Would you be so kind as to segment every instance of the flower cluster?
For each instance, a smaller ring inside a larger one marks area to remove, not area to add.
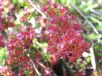
[[[17,30],[16,26],[14,22],[14,21],[16,18],[13,12],[12,7],[14,10],[13,3],[12,5],[11,1],[7,1],[3,0],[1,1],[0,2],[0,15],[1,13],[0,18],[0,49],[1,47],[3,48],[7,47],[9,57],[8,55],[8,57],[5,61],[5,65],[4,67],[0,67],[0,75],[12,76],[19,75],[17,76],[22,76],[27,73],[28,74],[31,76],[35,76],[33,75],[34,73],[32,72],[34,72],[32,68],[31,61],[30,63],[30,58],[31,57],[27,56],[27,52],[29,52],[30,47],[32,43],[34,36],[34,28],[31,27],[33,26],[24,26],[20,29]],[[9,30],[9,29],[13,29],[14,30]]]
[[[32,43],[34,36],[34,29],[31,27],[25,27],[27,26],[23,27],[23,29],[19,32],[17,33],[16,37],[12,38],[9,42],[8,40],[7,46],[9,53],[9,57],[7,61],[6,62],[7,65],[13,65],[13,69],[14,68],[18,67],[19,68],[18,72],[18,76],[19,74],[22,75],[23,75],[25,70],[27,71],[27,70],[31,71],[32,74],[32,66],[30,62],[30,58],[28,57],[26,53],[28,53],[26,52],[30,50],[29,49]]]
[[[5,61],[5,65],[4,70],[1,66],[0,69],[0,74],[10,76],[23,76],[27,75],[28,76],[32,76],[37,75],[36,71],[38,72],[40,71],[41,72],[43,76],[52,76],[52,70],[47,61],[51,60],[51,63],[54,64],[61,58],[66,58],[70,61],[68,62],[73,62],[78,58],[80,57],[83,51],[87,51],[89,47],[89,45],[82,36],[82,31],[80,27],[80,24],[77,23],[76,17],[71,14],[67,9],[67,8],[56,3],[48,2],[48,5],[43,5],[41,11],[39,10],[41,12],[46,15],[47,18],[41,18],[38,13],[37,15],[35,15],[39,17],[34,18],[34,19],[29,16],[33,16],[34,13],[27,11],[25,13],[22,17],[19,17],[18,13],[13,12],[12,9],[12,7],[15,11],[15,9],[9,0],[6,2],[3,0],[4,1],[0,1],[0,15],[1,13],[0,20],[0,48],[6,48],[8,51],[8,57]],[[35,20],[39,22],[36,24],[40,25],[39,23],[41,23],[41,28],[39,28],[39,26],[35,27],[35,31],[34,33],[34,28],[31,26],[30,25],[37,22],[33,22],[31,21]],[[49,45],[46,47],[45,46],[42,42],[46,43]],[[8,5],[8,11],[7,9],[5,14],[5,8],[7,8]],[[11,27],[12,31],[9,31],[9,27]],[[21,9],[21,7],[18,6],[16,7]],[[21,26],[16,26],[16,24],[20,25]],[[45,47],[46,48],[48,49],[46,51]],[[23,7],[25,10],[26,8],[25,6],[25,8]],[[29,6],[32,8],[34,7]],[[32,20],[29,19],[31,18]],[[17,22],[18,19],[18,24]],[[43,67],[42,69],[40,68]],[[15,25],[14,23],[15,21]],[[34,40],[34,44],[33,42]],[[44,57],[43,55],[44,53]],[[45,61],[44,59],[45,57]]]
[[[7,16],[9,17],[0,17],[0,32],[1,32],[8,28],[9,27],[14,27],[15,25],[13,22],[13,20],[11,16]]]
[[[17,33],[16,37],[15,37],[8,41],[7,45],[8,51],[9,49],[9,54],[10,58],[13,58],[11,59],[10,60],[14,61],[14,56],[20,57],[21,56],[22,56],[25,49],[28,50],[29,49],[31,44],[32,44],[32,42],[34,35],[34,29],[32,27],[28,27],[26,28],[18,33]],[[19,60],[22,58],[18,58]],[[25,58],[26,58],[26,57],[25,56]],[[21,59],[21,61],[22,61],[22,60]]]
[[[54,62],[56,61],[60,58],[68,58],[69,62],[73,62],[80,57],[83,51],[87,51],[89,47],[89,43],[86,42],[82,36],[82,31],[80,27],[80,23],[79,25],[76,21],[75,15],[74,17],[68,10],[67,12],[67,8],[61,6],[55,3],[56,4],[51,4],[51,6],[43,6],[42,11],[44,11],[47,15],[49,18],[47,25],[48,25],[47,29],[48,35],[47,34],[48,38],[47,36],[48,40],[48,45],[47,49],[48,53],[50,53],[52,57],[51,56],[52,60],[52,63],[56,63]]]
[[[25,30],[23,30],[18,33],[17,33],[16,37],[12,39],[12,40],[8,42],[7,47],[8,45],[8,50],[11,51],[12,51],[19,48],[25,49],[29,48],[29,47],[32,43],[32,42],[34,35],[34,29],[31,27],[26,27],[25,25],[24,29]]]
[[[12,72],[9,68],[8,66],[0,66],[0,75],[3,76],[1,74],[8,76],[12,76],[13,73]]]
[[[5,45],[4,40],[5,42],[5,37],[4,36],[6,32],[4,31],[6,30],[10,27],[14,27],[15,25],[13,21],[13,17],[10,15],[7,14],[11,13],[6,11],[8,10],[12,11],[10,10],[14,7],[13,6],[9,1],[6,2],[3,0],[2,1],[0,0],[0,47],[4,47]],[[5,7],[6,7],[8,6],[8,8],[6,10]]]
[[[12,2],[6,1],[6,2],[3,0],[1,1],[0,2],[0,32],[1,32],[8,28],[9,27],[13,27],[14,26],[13,19],[11,15],[7,15],[11,13],[13,6],[11,3]],[[4,8],[9,7],[6,9]],[[10,10],[9,11],[9,12],[6,11]]]
[[[4,44],[3,37],[4,36],[0,35],[0,47],[4,47]]]

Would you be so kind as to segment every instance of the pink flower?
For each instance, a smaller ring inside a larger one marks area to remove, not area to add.
[[[5,46],[4,42],[3,37],[4,36],[0,35],[0,47],[4,47]]]

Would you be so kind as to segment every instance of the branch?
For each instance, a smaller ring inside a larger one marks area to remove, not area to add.
[[[93,43],[92,46],[91,45],[90,50],[91,62],[93,68],[93,72],[94,76],[97,76],[96,65],[95,57],[93,47]]]
[[[82,16],[93,29],[96,34],[99,34],[98,30],[94,27],[94,26],[87,18],[78,8],[76,8],[78,7],[73,4],[70,5]]]
[[[95,71],[96,69],[96,63],[94,53],[93,48],[93,44],[90,48],[91,61],[92,66]]]
[[[32,62],[33,67],[35,70],[38,76],[41,76],[40,72],[38,70],[33,62],[31,58],[30,59],[31,64]]]
[[[41,14],[43,18],[46,18],[45,14],[39,9],[35,6],[31,0],[28,0],[28,1],[33,7],[33,9],[34,7],[36,11]]]
[[[39,64],[42,68],[47,68],[40,62],[38,62]]]
[[[41,76],[41,74],[38,70],[33,62],[33,60],[31,59],[29,54],[26,55],[30,58],[30,61],[34,69],[38,76]]]
[[[94,9],[89,10],[96,15],[101,16],[102,14],[102,12],[97,11]]]

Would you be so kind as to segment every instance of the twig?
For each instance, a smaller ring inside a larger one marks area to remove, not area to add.
[[[93,72],[94,76],[97,76],[96,65],[95,57],[93,49],[93,43],[92,46],[90,48],[91,62],[93,68]]]
[[[77,8],[78,7],[73,4],[70,5],[82,16],[93,29],[96,34],[100,34],[99,33],[92,23],[88,20],[86,16]]]
[[[30,57],[30,55],[28,53],[27,55],[30,59],[30,61],[34,69],[38,76],[42,76],[40,72],[38,70]]]
[[[95,14],[101,16],[102,14],[102,12],[96,11],[95,9],[91,9],[90,11]]]
[[[42,68],[47,68],[40,62],[38,62],[39,64]]]
[[[30,59],[31,64],[32,62],[33,67],[35,70],[38,76],[41,76],[40,72],[38,71],[36,67],[31,58]]]
[[[41,14],[43,18],[46,18],[45,14],[42,12],[41,11],[41,10],[36,7],[31,0],[28,0],[28,2],[34,7],[32,8],[36,8],[34,9]]]
[[[96,63],[94,54],[93,47],[93,43],[91,47],[90,48],[91,61],[92,66],[95,71],[96,69]]]

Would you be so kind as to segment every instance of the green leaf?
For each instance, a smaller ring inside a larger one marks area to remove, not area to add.
[[[102,50],[102,46],[100,45],[98,45],[94,47],[96,48],[94,49],[98,50]]]
[[[27,76],[30,75],[30,71],[28,70],[26,70],[24,71]]]
[[[70,0],[71,3],[75,4],[76,2],[77,4],[77,0]],[[68,1],[69,1],[69,0],[68,0]]]
[[[22,2],[21,5],[21,7],[25,7],[30,5],[26,2]]]
[[[96,25],[97,30],[98,30],[102,31],[102,22],[99,22],[97,26]]]
[[[61,4],[65,4],[66,2],[66,0],[59,0]]]
[[[102,22],[97,19],[93,17],[92,16],[91,20],[96,23],[97,23],[96,28],[96,29],[101,31],[102,29]]]
[[[14,4],[16,4],[20,1],[18,0],[12,0],[13,5]]]
[[[46,53],[43,53],[43,59],[46,61],[50,61],[50,55]]]
[[[95,53],[96,56],[98,56],[102,57],[102,54],[100,53]]]
[[[97,35],[93,33],[91,34],[89,34],[88,37],[89,40],[93,40],[97,38]]]
[[[86,59],[87,64],[90,63],[91,59],[91,57],[89,55]]]
[[[7,50],[4,48],[0,48],[0,65],[2,65],[4,60],[5,58],[6,60],[7,54]]]

